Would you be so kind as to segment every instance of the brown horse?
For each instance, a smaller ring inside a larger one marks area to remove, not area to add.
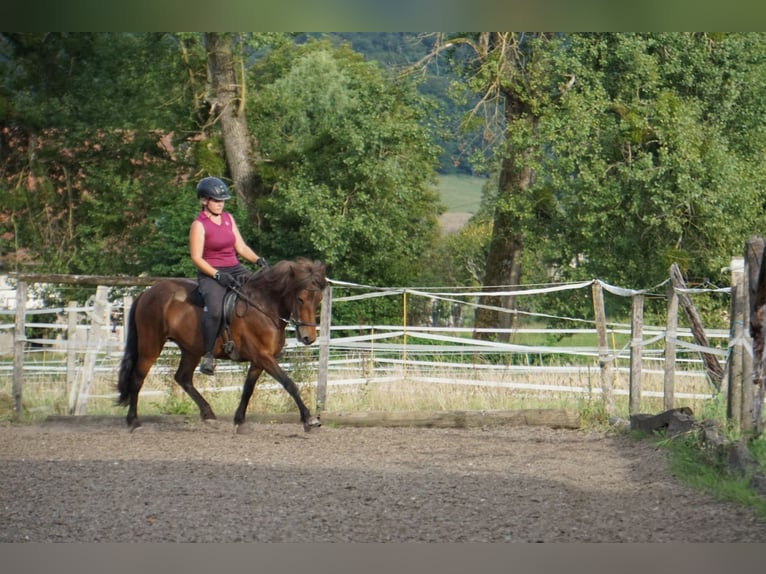
[[[235,428],[239,430],[245,419],[246,410],[257,380],[264,370],[280,383],[296,402],[305,431],[320,425],[318,417],[312,417],[300,396],[297,386],[278,364],[277,357],[285,343],[285,330],[289,323],[294,324],[298,341],[308,346],[316,340],[316,312],[326,285],[325,266],[320,262],[300,258],[294,261],[282,261],[253,275],[235,291],[237,296],[227,334],[233,349],[224,344],[222,334],[217,339],[214,352],[216,357],[250,362],[239,405],[234,416]],[[201,328],[202,300],[195,280],[178,278],[159,281],[138,296],[130,309],[127,339],[118,377],[119,405],[128,406],[127,423],[131,431],[140,426],[137,416],[138,394],[151,367],[160,354],[167,340],[173,340],[181,350],[181,359],[174,378],[196,403],[203,420],[216,419],[213,409],[192,384],[193,373],[203,354],[203,338]]]

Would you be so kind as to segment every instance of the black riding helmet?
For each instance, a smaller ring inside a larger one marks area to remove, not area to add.
[[[206,177],[199,181],[196,190],[198,198],[208,198],[216,200],[225,200],[232,199],[227,186],[221,179],[214,177]]]

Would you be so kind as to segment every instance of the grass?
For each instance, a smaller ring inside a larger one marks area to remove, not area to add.
[[[463,175],[444,175],[439,177],[438,188],[443,202],[447,208],[447,212],[466,212],[474,214],[478,211],[482,197],[482,191],[483,187],[486,182],[485,178]]]
[[[750,476],[738,476],[728,472],[722,461],[712,460],[710,455],[696,437],[688,436],[681,439],[663,440],[660,444],[669,450],[670,469],[678,479],[696,489],[709,493],[721,501],[730,502],[753,508],[761,519],[766,520],[766,498],[758,495],[750,485]],[[762,472],[766,467],[766,441],[761,438],[751,443],[750,450]]]

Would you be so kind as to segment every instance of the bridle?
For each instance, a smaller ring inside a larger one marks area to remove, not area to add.
[[[315,322],[305,322],[295,318],[295,310],[293,309],[290,316],[287,319],[273,314],[266,310],[260,305],[249,298],[240,291],[238,287],[228,287],[241,300],[258,311],[262,313],[272,320],[277,327],[280,327],[280,322],[286,326],[291,325],[297,329],[301,327],[317,327],[320,325]],[[323,290],[315,287],[305,288],[306,291],[316,292],[320,292]]]

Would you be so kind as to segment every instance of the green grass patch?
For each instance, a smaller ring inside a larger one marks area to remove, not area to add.
[[[670,469],[679,480],[696,489],[709,493],[721,501],[730,502],[753,508],[761,519],[766,519],[766,498],[759,496],[750,485],[750,476],[737,476],[727,471],[722,461],[712,460],[711,456],[695,437],[689,436],[682,438],[661,440],[660,445],[668,449]],[[751,452],[757,458],[761,469],[766,463],[766,455],[766,446],[761,443],[755,453],[751,445]]]
[[[481,202],[483,187],[487,180],[484,178],[465,175],[445,175],[439,177],[438,186],[438,190],[445,205],[448,212],[466,212],[474,214],[478,211]]]

